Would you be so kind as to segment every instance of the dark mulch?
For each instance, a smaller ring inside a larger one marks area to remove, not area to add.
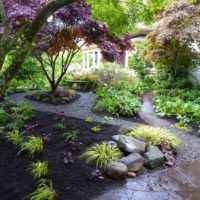
[[[86,147],[88,147],[93,144],[110,139],[113,134],[118,134],[118,127],[109,125],[103,126],[101,132],[98,134],[92,133],[91,128],[97,125],[99,123],[88,123],[83,120],[70,117],[66,117],[43,112],[37,112],[35,117],[26,123],[29,127],[35,124],[39,124],[36,128],[26,131],[25,135],[32,134],[41,136],[44,134],[51,134],[51,140],[50,144],[46,144],[42,153],[35,158],[35,160],[47,160],[49,164],[49,173],[47,178],[51,179],[58,196],[57,200],[89,200],[103,192],[107,188],[117,182],[105,176],[105,180],[101,182],[93,182],[90,178],[90,172],[96,168],[94,166],[85,164],[84,161],[79,158],[80,153],[84,151]],[[33,160],[27,157],[26,153],[23,153],[16,157],[17,151],[13,145],[1,138],[0,139],[0,199],[5,200],[20,200],[35,190],[36,186],[36,183],[26,170],[27,167]],[[66,144],[62,136],[62,131],[60,131],[55,128],[55,124],[60,123],[61,118],[66,126],[66,131],[79,130],[79,134],[78,139],[83,143],[80,151],[72,151],[70,145]],[[63,161],[63,152],[72,152],[75,161],[74,164],[65,165]]]

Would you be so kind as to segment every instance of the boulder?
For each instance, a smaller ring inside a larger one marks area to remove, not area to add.
[[[139,153],[143,154],[145,151],[146,144],[145,143],[134,138],[129,136],[124,135],[120,135],[122,136],[119,136],[118,146],[124,151],[130,153]]]
[[[128,168],[128,171],[131,172],[135,172],[140,170],[143,166],[144,162],[144,158],[138,153],[132,153],[128,155],[129,156],[123,157],[120,159],[119,158],[119,162],[121,162],[125,164]]]
[[[120,162],[116,162],[112,161],[113,162],[109,162],[107,165],[106,173],[112,178],[116,179],[120,179],[124,178],[127,174],[128,173],[128,169],[126,165]]]
[[[119,135],[114,135],[112,136],[112,140],[116,141],[117,143],[119,140],[119,138],[123,135],[117,134]]]
[[[160,167],[162,167],[165,161],[164,156],[164,155],[160,149],[156,146],[151,145],[147,148],[147,152],[144,154],[145,162],[145,166],[147,166],[149,168],[154,169]]]
[[[119,130],[119,131],[122,135],[127,134],[127,133],[132,131],[133,127],[131,126],[121,126]]]
[[[117,142],[111,140],[111,141],[106,142],[107,144],[113,147],[117,147],[118,146]]]

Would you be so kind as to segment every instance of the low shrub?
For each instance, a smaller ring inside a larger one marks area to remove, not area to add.
[[[127,133],[127,135],[136,138],[143,138],[146,143],[149,144],[153,145],[157,145],[161,142],[163,142],[167,144],[173,149],[178,149],[180,145],[180,139],[169,131],[165,129],[155,127],[147,126],[137,126],[133,128],[132,127],[132,131]]]
[[[140,99],[136,96],[131,93],[131,92],[123,90],[119,91],[114,89],[108,88],[102,88],[97,91],[97,101],[94,107],[94,111],[103,111],[108,112],[115,115],[120,116],[118,115],[130,116],[134,116],[139,110],[140,112],[141,104]]]
[[[87,162],[85,163],[96,164],[97,167],[104,169],[106,169],[107,164],[111,161],[117,161],[121,156],[122,158],[122,152],[116,147],[114,147],[104,142],[100,144],[97,144],[87,149],[81,156],[81,157]]]
[[[117,81],[128,81],[126,82],[132,81],[137,79],[137,78],[133,70],[128,69],[122,66],[115,63],[105,63],[100,66],[100,67],[92,69],[92,71],[91,73],[97,76],[99,80],[102,84],[103,85],[108,85],[112,82]]]

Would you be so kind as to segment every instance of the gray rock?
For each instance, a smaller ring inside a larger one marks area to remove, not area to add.
[[[111,177],[115,179],[120,179],[124,178],[127,174],[128,173],[128,169],[126,165],[120,162],[109,162],[107,166],[106,173]]]
[[[107,144],[113,147],[117,147],[118,146],[117,142],[111,140],[111,141],[106,142]]]
[[[117,143],[119,140],[120,136],[123,136],[119,134],[118,135],[114,135],[112,136],[112,140],[116,141]]]
[[[120,159],[119,158],[119,162],[121,162],[125,164],[128,168],[128,171],[131,172],[135,172],[140,170],[143,166],[144,162],[144,158],[138,153],[132,153],[128,155],[129,156],[123,157]]]
[[[163,166],[164,162],[165,162],[164,157],[164,155],[158,147],[151,145],[147,148],[147,152],[144,155],[145,161],[145,165],[150,168],[153,169]]]
[[[121,126],[119,130],[119,131],[122,135],[132,131],[133,126]]]
[[[121,135],[119,138],[118,144],[120,148],[126,152],[131,153],[139,153],[143,154],[145,151],[146,144],[145,143],[134,138],[129,136]]]

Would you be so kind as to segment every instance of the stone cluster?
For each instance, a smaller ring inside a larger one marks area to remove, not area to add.
[[[115,179],[120,179],[126,177],[126,176],[134,178],[135,177],[137,172],[141,170],[144,166],[153,169],[164,166],[165,161],[165,157],[161,150],[156,146],[151,145],[147,145],[144,141],[128,136],[118,134],[120,135],[116,135],[112,136],[112,140],[107,142],[109,144],[115,147],[117,146],[123,151],[125,156],[114,162],[113,161],[108,163],[107,167],[106,172],[109,176]]]

